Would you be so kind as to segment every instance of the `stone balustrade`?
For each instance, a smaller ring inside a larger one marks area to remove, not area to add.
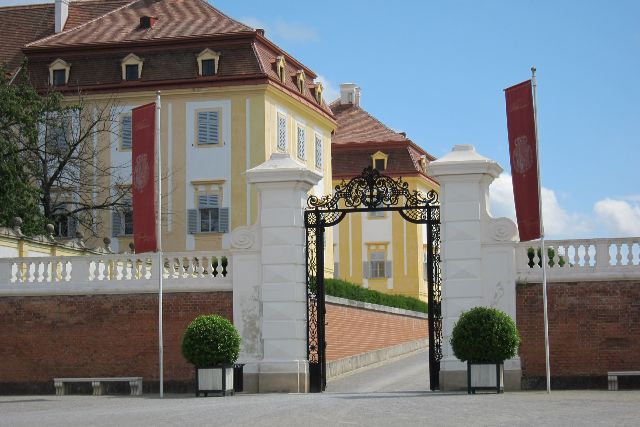
[[[547,260],[549,267],[547,271],[547,277],[549,281],[579,281],[640,279],[640,237],[630,237],[628,238],[604,238],[560,240],[545,240],[545,246],[547,250]],[[517,245],[516,252],[516,265],[517,281],[521,283],[542,282],[542,271],[540,259],[540,242],[522,242]]]
[[[68,294],[156,292],[158,285],[158,256],[154,254],[103,254],[99,255],[54,257],[0,258],[0,295]],[[225,252],[165,252],[163,256],[163,286],[167,292],[194,291],[211,291],[232,290],[231,263],[230,254]]]

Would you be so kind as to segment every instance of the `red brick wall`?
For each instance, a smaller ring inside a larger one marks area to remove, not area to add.
[[[552,378],[598,378],[597,385],[606,385],[606,372],[612,370],[640,370],[640,281],[611,282],[548,283],[548,300],[550,355],[550,367]],[[542,288],[541,284],[517,284],[517,324],[522,337],[520,352],[524,380],[545,376],[545,367]]]
[[[142,376],[146,385],[159,380],[158,355],[158,300],[155,294],[130,294],[126,295],[0,297],[0,392],[53,392],[53,377]],[[219,314],[232,320],[232,292],[213,292],[209,293],[173,293],[164,295],[164,378],[167,383],[191,383],[194,375],[193,368],[183,359],[180,349],[182,335],[189,322],[199,314]]]
[[[328,323],[326,331],[327,351],[327,360],[330,361],[423,338],[428,339],[428,320],[384,312],[380,312],[353,307],[326,303],[326,319]]]

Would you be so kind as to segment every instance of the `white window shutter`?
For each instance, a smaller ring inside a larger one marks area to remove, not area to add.
[[[115,237],[122,235],[122,227],[123,227],[121,215],[119,212],[114,210],[113,212],[112,210],[112,236]]]
[[[124,149],[128,149],[132,148],[132,117],[128,115],[122,116],[121,125],[121,147]]]
[[[386,261],[385,266],[385,272],[386,278],[391,278],[392,276],[392,262],[390,261]]]
[[[75,237],[77,230],[77,226],[78,222],[76,218],[69,216],[67,217],[68,231],[68,236],[66,237]]]
[[[188,233],[190,234],[194,234],[198,233],[199,229],[198,224],[199,226],[198,217],[198,210],[194,209],[189,209],[188,212]]]
[[[334,262],[334,278],[339,278],[339,262]]]
[[[286,121],[286,117],[282,114],[278,114],[277,119],[277,150],[284,152],[287,150],[287,136]]]
[[[197,118],[198,122],[198,144],[202,145],[215,144],[219,144],[219,112],[215,111],[206,111],[202,112],[198,112]]]
[[[220,208],[219,210],[219,214],[218,218],[219,222],[219,229],[218,229],[220,233],[228,233],[229,231],[229,208]]]

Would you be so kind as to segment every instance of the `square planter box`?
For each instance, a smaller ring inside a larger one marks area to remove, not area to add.
[[[196,396],[200,396],[201,393],[206,397],[210,394],[218,396],[234,395],[234,365],[226,365],[224,366],[217,366],[205,368],[196,368]]]
[[[490,390],[501,394],[504,390],[504,367],[503,363],[495,364],[479,363],[467,362],[468,394],[475,394],[476,390]]]

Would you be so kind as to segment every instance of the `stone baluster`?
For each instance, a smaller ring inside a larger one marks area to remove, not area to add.
[[[627,265],[630,266],[634,265],[633,260],[633,249],[634,241],[630,239],[626,242],[628,250],[627,257]]]
[[[622,257],[623,259],[622,253],[623,243],[621,242],[619,242],[615,244],[616,250],[616,261],[615,265],[617,266],[621,266],[622,264]]]

